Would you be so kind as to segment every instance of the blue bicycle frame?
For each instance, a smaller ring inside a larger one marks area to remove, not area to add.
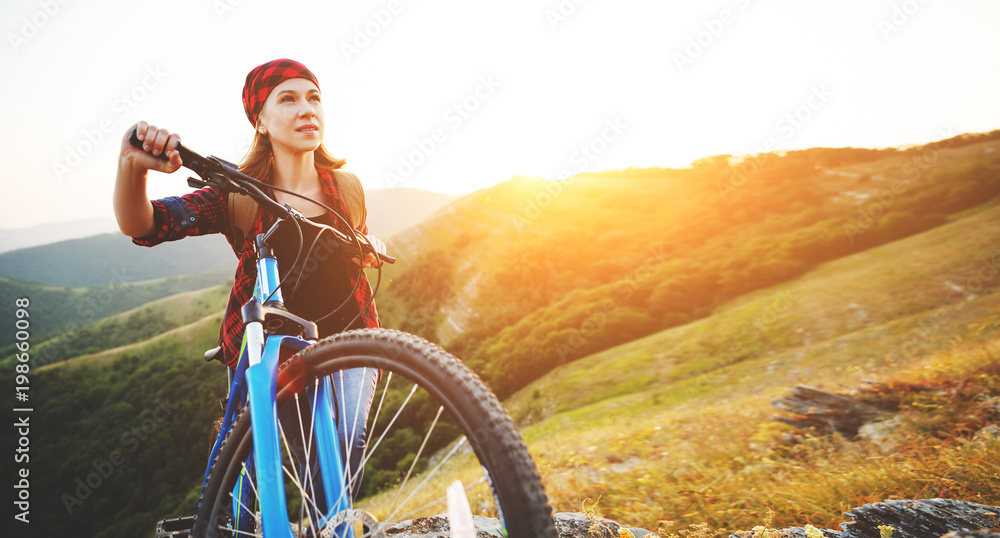
[[[213,446],[205,479],[206,483],[219,449],[237,413],[245,402],[249,405],[252,433],[253,451],[245,471],[233,490],[233,527],[239,529],[248,522],[239,520],[248,507],[249,489],[245,484],[249,472],[255,474],[263,535],[268,538],[293,538],[288,516],[281,456],[277,403],[277,376],[281,349],[301,350],[311,345],[311,341],[298,336],[271,335],[265,332],[261,305],[283,302],[279,285],[277,262],[263,242],[264,233],[258,237],[257,278],[253,296],[243,309],[245,330],[238,363],[234,373],[220,435]],[[323,378],[316,391],[311,391],[309,406],[314,409],[315,447],[328,512],[311,523],[315,529],[324,529],[335,514],[351,509],[351,496],[348,491],[334,417],[335,399],[330,378]],[[353,538],[355,533],[348,523],[341,523],[336,530],[338,536]]]

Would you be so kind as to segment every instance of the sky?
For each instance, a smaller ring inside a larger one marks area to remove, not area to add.
[[[1000,130],[1000,3],[995,0],[717,0],[696,2],[621,0],[509,0],[502,2],[443,0],[367,0],[351,2],[244,0],[175,0],[168,3],[119,0],[5,0],[0,7],[0,59],[6,83],[0,86],[0,157],[4,165],[0,229],[22,228],[42,223],[113,216],[111,198],[122,134],[139,119],[178,132],[189,149],[237,162],[244,156],[253,132],[239,101],[245,75],[255,66],[275,58],[293,58],[306,64],[317,76],[324,99],[327,147],[359,175],[366,189],[405,187],[462,195],[523,175],[558,180],[576,172],[659,166],[682,167],[704,156],[814,147],[886,147],[925,143],[965,132]],[[183,169],[172,175],[150,174],[149,195],[155,198],[188,193]]]

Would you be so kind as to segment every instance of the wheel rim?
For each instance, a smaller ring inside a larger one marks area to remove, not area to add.
[[[481,465],[477,465],[476,445],[465,436],[454,439],[449,428],[473,430],[479,425],[468,424],[439,391],[419,373],[398,364],[384,363],[395,371],[386,372],[376,389],[366,431],[366,440],[361,459],[367,466],[364,481],[387,476],[384,468],[372,468],[376,454],[405,436],[415,448],[409,455],[409,464],[397,469],[394,486],[377,491],[363,489],[355,508],[371,516],[361,516],[361,512],[349,514],[326,514],[335,518],[317,532],[313,523],[326,506],[317,502],[316,477],[303,472],[303,463],[312,460],[315,439],[309,422],[316,413],[303,404],[306,399],[300,394],[291,397],[296,411],[294,418],[301,424],[297,432],[286,431],[287,417],[279,421],[283,459],[281,472],[285,478],[290,528],[311,535],[324,535],[336,529],[343,530],[342,521],[351,523],[357,537],[377,536],[388,527],[415,518],[441,515],[447,512],[446,486],[456,478],[461,481],[473,513],[477,518],[477,530],[500,536],[505,535],[501,508],[491,478]],[[384,359],[367,356],[354,356],[325,360],[308,374],[314,391],[322,376],[336,376],[350,368],[376,369]],[[233,509],[218,508],[213,518],[215,535],[260,536],[259,520],[244,528],[234,528]],[[250,513],[257,513],[254,505],[233,499],[236,474],[231,467],[227,472],[231,477],[219,493],[227,498],[227,502],[217,503],[217,507],[235,504]],[[414,443],[412,436],[397,434],[412,415],[420,416],[427,425]],[[354,454],[354,448],[349,446],[343,457],[348,461]],[[430,413],[425,408],[431,399],[439,402]],[[295,433],[304,452],[293,446]],[[346,402],[338,395],[338,408],[346,407]],[[249,452],[249,446],[244,441],[239,452]],[[348,468],[345,474],[357,476],[353,469]],[[247,468],[242,462],[239,471]]]

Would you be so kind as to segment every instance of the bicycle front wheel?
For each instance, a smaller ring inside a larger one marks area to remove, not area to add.
[[[279,417],[289,524],[294,536],[390,536],[403,531],[423,533],[447,529],[447,521],[460,517],[449,504],[459,492],[470,508],[457,511],[467,517],[471,511],[476,536],[506,536],[516,538],[556,537],[551,511],[536,469],[513,422],[494,395],[474,373],[440,347],[408,333],[379,329],[367,329],[342,333],[323,340],[290,359],[283,368],[296,372],[294,382],[279,393]],[[194,536],[262,536],[253,481],[249,414],[245,408],[235,421],[220,450],[201,496]],[[327,379],[333,382],[345,485],[339,495],[326,495],[316,464],[315,396]],[[344,508],[343,497],[357,498],[352,507]]]

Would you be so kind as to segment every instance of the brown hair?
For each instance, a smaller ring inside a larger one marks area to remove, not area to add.
[[[269,138],[265,135],[255,131],[255,135],[250,149],[239,166],[240,171],[245,174],[258,179],[269,178],[273,152]],[[333,157],[322,143],[314,152],[315,165],[319,168],[330,171],[341,168],[346,163],[346,159]]]

